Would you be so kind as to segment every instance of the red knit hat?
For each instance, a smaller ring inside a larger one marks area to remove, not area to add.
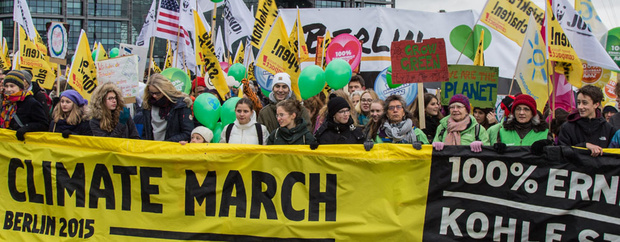
[[[197,86],[201,86],[206,87],[206,85],[205,81],[203,77],[196,77],[192,83],[192,90],[194,90]]]
[[[529,107],[532,111],[534,115],[534,117],[537,113],[537,106],[535,100],[530,96],[526,94],[522,94],[517,96],[512,104],[511,113],[514,113],[515,109],[518,105],[525,105]]]

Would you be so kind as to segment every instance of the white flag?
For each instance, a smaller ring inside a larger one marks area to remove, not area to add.
[[[220,62],[224,62],[226,57],[226,51],[222,35],[221,28],[218,28],[216,39],[216,41],[214,45],[214,51],[216,56]]]
[[[197,10],[196,1],[194,0],[181,0],[180,8],[179,23],[186,31],[194,33],[194,27],[193,10]]]
[[[141,31],[138,37],[137,38],[136,45],[141,46],[147,45],[147,48],[149,43],[149,39],[153,36],[155,28],[157,4],[156,3],[157,0],[153,0],[152,4],[148,13],[147,14],[146,18]]]
[[[15,0],[14,5],[13,16],[13,20],[17,23],[23,27],[29,38],[34,40],[36,37],[36,31],[27,2],[24,0]]]
[[[578,12],[584,21],[589,25],[592,32],[600,41],[604,47],[606,46],[607,36],[608,29],[607,28],[602,21],[600,17],[595,9],[593,4],[591,0],[576,0],[575,8]]]
[[[251,36],[253,28],[253,23],[255,19],[245,4],[242,0],[225,0],[224,8],[222,14],[224,20],[225,40],[227,44],[228,49],[232,51],[232,44],[238,40]]]
[[[592,32],[588,25],[575,10],[567,0],[554,0],[553,11],[564,32],[580,59],[585,60],[590,65],[598,66],[608,70],[620,71],[618,67]],[[552,39],[547,41],[554,41],[553,37]],[[561,41],[559,38],[555,41]]]

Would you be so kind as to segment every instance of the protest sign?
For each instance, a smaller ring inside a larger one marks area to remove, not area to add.
[[[102,60],[95,63],[97,70],[97,76],[98,80],[101,85],[110,82],[114,84],[121,89],[124,97],[135,97],[143,95],[138,92],[138,84],[141,79],[139,76],[138,67],[139,65],[138,56],[134,55],[130,55],[112,59]]]
[[[441,82],[448,81],[448,65],[446,55],[445,43],[443,39],[427,39],[420,43],[411,40],[407,40],[392,42],[391,52],[392,76],[392,83],[397,84],[431,82]]]
[[[450,80],[447,82],[443,82],[441,86],[441,105],[448,105],[451,97],[457,94],[462,94],[468,97],[470,102],[473,107],[488,108],[493,108],[496,102],[497,92],[498,68],[496,67],[460,65],[449,65]]]
[[[358,69],[360,64],[361,60],[362,51],[361,44],[358,39],[354,36],[350,34],[341,34],[331,39],[330,43],[325,52],[326,58],[326,62],[329,63],[333,59],[343,59],[348,62],[352,70]]]
[[[138,59],[138,74],[139,80],[141,80],[146,70],[146,65],[148,61],[148,47],[144,46],[140,46],[121,43],[120,45],[119,52],[119,56],[136,55]]]
[[[68,34],[66,29],[62,22],[51,22],[47,32],[48,43],[50,58],[65,59],[68,47]]]

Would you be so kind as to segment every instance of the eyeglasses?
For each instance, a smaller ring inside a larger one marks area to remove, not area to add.
[[[149,95],[151,96],[155,95],[158,96],[162,94],[161,92],[150,92],[149,90]]]
[[[373,101],[373,99],[362,99],[359,101],[364,102],[368,102],[369,103]]]
[[[338,114],[346,114],[350,113],[350,110],[348,109],[344,110],[341,110],[336,113]]]
[[[450,105],[449,108],[450,110],[459,109],[463,109],[466,107],[463,105]]]
[[[389,106],[388,109],[392,111],[393,110],[401,110],[403,108],[402,105],[399,105],[395,106]]]

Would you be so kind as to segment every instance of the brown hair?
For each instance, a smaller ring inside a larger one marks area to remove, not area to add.
[[[601,103],[604,98],[603,94],[600,88],[590,85],[585,85],[578,90],[577,95],[580,94],[582,94],[590,97],[592,100],[594,104],[599,103]]]
[[[413,119],[412,120],[415,126],[419,126],[419,121],[418,102],[418,98],[415,98],[414,102],[409,106],[409,112],[413,115]],[[424,96],[424,110],[428,106],[433,99],[437,100],[440,106],[441,106],[439,98],[437,96],[430,93],[425,93]],[[438,119],[442,119],[444,117],[440,110],[437,115]],[[426,111],[425,114],[426,116]]]
[[[110,132],[115,128],[119,121],[120,114],[123,109],[125,105],[123,96],[121,90],[113,83],[105,83],[105,84],[98,86],[94,91],[91,97],[91,101],[89,102],[92,118],[100,120],[100,128],[105,131]],[[106,101],[106,97],[109,92],[113,92],[116,94],[117,108],[114,110],[110,110],[105,106]]]
[[[240,104],[244,104],[248,105],[249,109],[252,111],[254,111],[254,102],[249,99],[250,98],[244,97],[240,99],[239,99],[235,106],[235,111]]]
[[[300,102],[293,98],[289,98],[276,104],[276,107],[281,107],[288,113],[292,115],[293,113],[296,114],[296,119],[301,119],[302,115],[301,113],[302,107]]]

